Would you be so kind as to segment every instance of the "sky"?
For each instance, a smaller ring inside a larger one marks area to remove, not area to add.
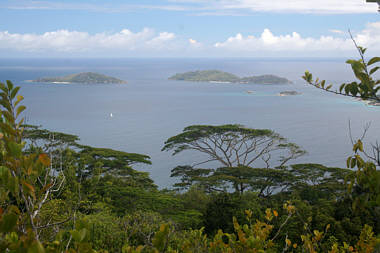
[[[368,55],[380,55],[380,16],[377,3],[367,3],[363,0],[206,0],[39,0],[0,0],[0,56],[5,57],[343,57],[355,55],[355,48],[349,34],[349,29],[358,44],[368,48]]]

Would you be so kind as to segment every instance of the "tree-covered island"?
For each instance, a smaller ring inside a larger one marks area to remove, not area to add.
[[[203,71],[194,71],[182,73],[178,73],[173,76],[169,77],[169,80],[193,81],[200,82],[210,82],[233,83],[244,83],[249,84],[247,83],[262,84],[287,84],[292,82],[287,79],[273,75],[265,75],[244,77],[242,78],[239,77],[230,73],[217,70],[205,70]]]
[[[35,82],[58,83],[84,83],[89,84],[87,83],[104,84],[123,84],[127,83],[126,81],[122,80],[112,77],[97,73],[91,72],[82,72],[84,73],[71,74],[66,76],[60,77],[47,77],[39,78],[32,81]]]

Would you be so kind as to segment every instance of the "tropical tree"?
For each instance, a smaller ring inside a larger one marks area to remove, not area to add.
[[[219,126],[203,125],[194,125],[185,128],[182,133],[172,137],[167,140],[162,150],[167,151],[173,150],[173,156],[185,150],[193,150],[198,151],[206,155],[208,159],[197,163],[192,166],[196,166],[210,162],[215,161],[226,167],[248,166],[252,167],[257,161],[261,160],[269,167],[282,167],[289,161],[297,158],[305,154],[305,151],[295,144],[289,142],[278,134],[268,129],[255,129],[247,128],[241,125],[223,125]],[[278,158],[277,164],[271,164],[274,155]]]
[[[181,182],[174,185],[179,188],[186,189],[196,182],[209,191],[225,191],[232,184],[235,191],[241,193],[245,190],[253,186],[255,178],[260,176],[264,173],[281,176],[279,175],[284,172],[285,166],[289,161],[297,158],[305,154],[305,151],[295,144],[289,142],[278,134],[268,129],[253,129],[238,125],[223,125],[219,126],[203,125],[195,125],[184,128],[183,133],[170,138],[166,141],[163,151],[168,151],[173,150],[173,156],[185,150],[192,150],[200,152],[207,157],[204,161],[200,161],[191,166],[179,166],[173,169],[171,177],[181,177]],[[210,169],[196,168],[196,166],[212,162],[222,165],[216,168]],[[263,169],[253,169],[255,165]]]

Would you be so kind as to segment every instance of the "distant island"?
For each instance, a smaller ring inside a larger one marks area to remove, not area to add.
[[[245,77],[241,78],[237,76],[230,73],[217,70],[205,70],[203,71],[195,71],[182,73],[178,73],[171,77],[169,77],[169,80],[195,81],[198,82],[206,82],[229,83],[242,83],[249,84],[247,83],[262,84],[287,84],[292,82],[287,79],[273,75],[267,75],[253,76]]]
[[[116,78],[97,73],[91,72],[82,72],[84,73],[73,74],[61,77],[49,77],[39,78],[35,80],[32,81],[35,82],[39,82],[58,83],[84,83],[89,84],[87,83],[102,84],[124,84],[128,82]]]
[[[289,96],[296,95],[300,95],[302,94],[296,91],[283,91],[279,93],[279,96]]]

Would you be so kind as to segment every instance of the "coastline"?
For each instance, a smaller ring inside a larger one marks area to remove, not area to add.
[[[357,98],[354,100],[362,102],[366,105],[369,106],[380,106],[380,102],[375,100],[369,99],[366,100],[361,98]]]

